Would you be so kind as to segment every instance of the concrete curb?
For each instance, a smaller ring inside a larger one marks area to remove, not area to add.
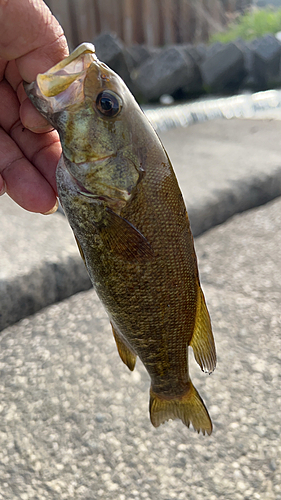
[[[51,216],[44,216],[27,212],[16,205],[6,194],[1,199],[0,208],[1,226],[0,241],[1,257],[0,280],[0,330],[41,309],[55,302],[60,301],[80,291],[89,289],[91,284],[83,263],[78,253],[72,233],[65,218],[58,213]]]
[[[159,132],[160,137],[169,155],[176,172],[185,200],[194,236],[197,236],[216,225],[223,223],[233,215],[266,203],[281,195],[281,157],[280,134],[281,126],[278,120],[243,120],[235,118],[230,120],[223,120],[219,119],[198,124],[191,127],[174,129],[167,132]]]
[[[147,105],[143,105],[143,110],[155,129],[158,133],[165,132],[174,128],[185,127],[195,124],[219,118],[231,119],[234,118],[244,118],[255,119],[261,116],[270,118],[272,117],[276,118],[278,112],[280,120],[281,114],[281,90],[269,90],[250,94],[240,94],[228,97],[201,99],[183,104],[177,104],[165,107],[157,105],[153,108]]]
[[[265,175],[262,177],[254,177],[234,182],[232,188],[228,190],[218,191],[216,201],[211,200],[200,207],[191,207],[188,211],[194,237],[196,237],[215,226],[223,223],[234,215],[259,206],[269,202],[281,195],[281,167],[272,175]]]

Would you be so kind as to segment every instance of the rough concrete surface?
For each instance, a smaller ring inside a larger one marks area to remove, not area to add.
[[[281,194],[281,159],[280,122],[273,120],[244,120],[238,119],[226,120],[218,119],[203,123],[199,123],[187,128],[178,128],[159,134],[174,166],[186,203],[193,232],[196,236],[215,225],[223,222],[233,215],[266,202]]]
[[[218,353],[218,367],[211,376],[202,373],[194,361],[191,367],[192,379],[208,407],[214,424],[212,437],[203,436],[185,428],[181,422],[169,422],[157,429],[151,426],[148,416],[149,378],[139,361],[133,374],[119,359],[106,315],[93,290],[76,295],[61,303],[49,307],[2,332],[0,346],[0,500],[32,499],[49,500],[77,499],[152,500],[194,500],[281,500],[281,383],[281,322],[280,318],[281,284],[280,256],[281,252],[281,199],[259,208],[236,216],[223,225],[213,229],[196,240],[203,286],[211,314]]]
[[[0,243],[1,264],[0,269],[0,330],[47,305],[63,299],[79,291],[90,288],[91,284],[78,252],[71,230],[65,218],[59,214],[48,216],[27,212],[14,203],[8,196],[4,195],[0,200],[0,216],[1,220]]]

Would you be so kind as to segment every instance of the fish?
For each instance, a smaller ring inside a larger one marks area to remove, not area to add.
[[[58,132],[62,147],[62,154],[57,167],[56,175],[59,199],[75,236],[78,247],[94,287],[108,315],[120,358],[133,371],[138,356],[151,378],[149,411],[151,423],[156,427],[168,420],[179,419],[188,427],[192,425],[197,432],[212,434],[212,423],[207,408],[191,381],[188,364],[188,346],[192,347],[195,359],[203,371],[211,373],[216,367],[216,352],[210,317],[200,283],[193,238],[186,208],[173,168],[163,145],[144,113],[121,78],[96,57],[94,45],[83,42],[68,57],[43,74],[38,74],[34,82],[24,84],[26,93],[35,106]]]

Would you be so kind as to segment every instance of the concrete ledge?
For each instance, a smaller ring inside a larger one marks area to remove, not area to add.
[[[189,127],[170,130],[159,134],[174,166],[185,200],[194,236],[198,235],[214,226],[222,223],[235,214],[263,204],[281,195],[281,162],[280,125],[279,121],[269,120],[243,120],[239,119],[225,120],[218,119]]]
[[[45,216],[29,213],[18,206],[5,194],[0,201],[1,230],[0,235],[1,262],[0,275],[0,329],[4,328],[50,304],[61,300],[82,290],[90,289],[91,284],[77,249],[75,241],[66,219],[60,214]]]

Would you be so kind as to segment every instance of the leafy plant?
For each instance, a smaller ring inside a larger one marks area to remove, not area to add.
[[[245,40],[251,40],[269,33],[274,34],[281,30],[281,9],[275,10],[271,8],[267,8],[265,9],[256,9],[248,12],[238,17],[236,21],[230,24],[227,30],[223,32],[213,34],[210,38],[210,43],[218,42],[227,43],[236,39],[241,38]]]

